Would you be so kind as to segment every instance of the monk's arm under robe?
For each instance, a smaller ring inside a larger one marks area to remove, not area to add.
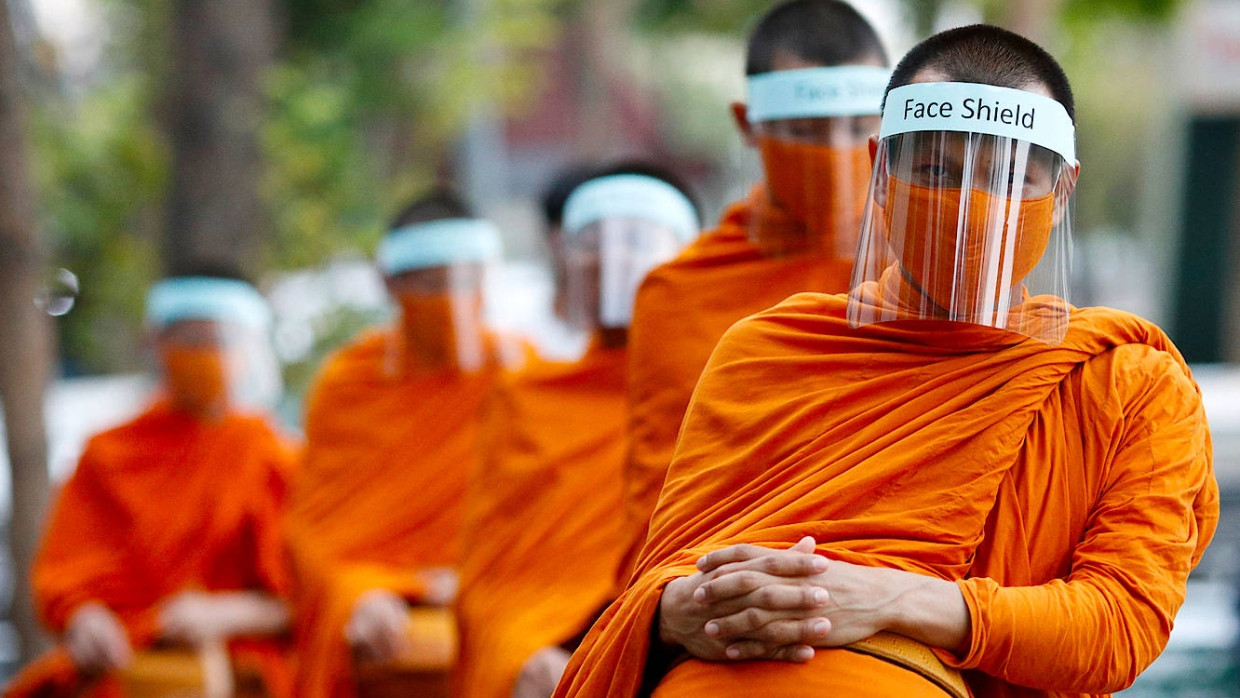
[[[1098,492],[1083,537],[1075,547],[1068,576],[1039,586],[1005,587],[988,578],[974,578],[959,582],[972,618],[972,642],[960,666],[980,670],[1011,683],[1046,690],[1108,694],[1126,687],[1163,651],[1185,591],[1186,580],[1213,535],[1218,515],[1218,490],[1213,476],[1209,435],[1199,394],[1185,372],[1169,355],[1144,346],[1128,345],[1098,357],[1082,368],[1080,424],[1088,457],[1097,456],[1103,464]],[[1090,439],[1101,445],[1091,451]],[[1071,462],[1064,467],[1084,468]]]
[[[104,483],[105,473],[100,472],[101,464],[89,444],[73,476],[66,482],[56,502],[33,568],[33,587],[37,608],[45,624],[56,633],[64,632],[69,619],[80,606],[88,601],[118,598],[126,596],[124,580],[126,574],[124,513]]]

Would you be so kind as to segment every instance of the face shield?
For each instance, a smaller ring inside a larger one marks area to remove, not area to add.
[[[203,414],[229,407],[253,410],[266,410],[274,406],[282,390],[279,369],[270,341],[271,314],[265,300],[253,287],[243,281],[206,277],[180,277],[159,282],[150,290],[147,301],[146,322],[153,335],[157,358],[163,383],[173,404],[190,413]]]
[[[582,330],[627,328],[632,320],[634,299],[639,285],[652,268],[671,259],[698,234],[700,228],[695,209],[687,197],[672,185],[653,177],[623,174],[594,179],[578,187],[570,196],[565,204],[563,250],[565,274],[565,313],[571,325]]]
[[[1077,174],[1073,122],[1060,102],[1031,92],[969,83],[924,83],[896,88],[888,95],[866,216],[863,221],[848,310],[851,326],[897,320],[941,320],[1001,328],[1056,345],[1067,330],[1071,237],[1070,201]]]
[[[771,72],[749,77],[747,113],[755,148],[747,152],[759,159],[764,183],[753,187],[750,236],[756,245],[772,256],[813,253],[849,260],[853,256],[870,176],[868,139],[878,131],[881,100],[891,73],[887,68],[868,66],[836,66]],[[751,165],[746,171],[760,171]]]
[[[447,369],[479,371],[494,358],[484,323],[486,278],[491,267],[500,260],[502,253],[500,233],[491,222],[478,219],[445,219],[410,225],[390,232],[379,245],[377,262],[398,312],[396,331],[390,333],[385,366],[390,377],[401,377],[412,371],[433,371]]]

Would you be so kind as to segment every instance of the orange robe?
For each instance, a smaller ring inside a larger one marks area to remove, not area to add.
[[[749,237],[755,215],[764,215],[769,227],[790,226],[774,219],[764,206],[761,191],[727,209],[718,227],[702,236],[672,261],[651,271],[638,292],[630,334],[630,449],[625,476],[625,507],[634,528],[633,555],[640,547],[672,457],[680,426],[693,389],[716,344],[730,326],[746,316],[766,309],[801,291],[836,293],[848,290],[852,261],[813,254],[778,257],[765,256]],[[628,568],[620,581],[626,583]]]
[[[298,698],[322,698],[354,695],[352,660],[343,632],[358,597],[369,589],[387,589],[414,602],[427,590],[418,569],[456,566],[459,561],[463,505],[478,433],[480,406],[494,383],[494,369],[465,373],[450,369],[393,377],[387,371],[391,338],[385,331],[369,332],[330,358],[319,376],[307,403],[305,463],[290,499],[288,529],[297,581],[295,601],[299,659]]]
[[[1213,534],[1219,510],[1207,427],[1197,388],[1177,351],[1161,331],[1136,317],[1106,309],[1074,310],[1065,342],[1055,348],[999,330],[947,323],[895,323],[850,330],[845,319],[845,297],[804,293],[736,325],[719,344],[694,395],[633,584],[594,626],[561,684],[557,696],[633,696],[640,685],[659,597],[667,581],[691,574],[700,555],[740,542],[781,548],[812,534],[827,557],[958,580],[972,616],[971,650],[958,664],[1040,689],[1023,693],[1007,684],[977,695],[1104,694],[1123,687],[1154,659],[1164,645],[1190,573]],[[673,670],[659,687],[660,697],[702,695],[724,675],[747,677],[710,695],[822,695],[833,665],[847,650],[823,650],[805,666],[757,662],[736,667],[691,660]],[[884,677],[851,683],[842,675],[832,689],[843,695],[883,695]],[[887,672],[910,673],[888,664]]]
[[[525,659],[543,647],[556,646],[583,634],[613,590],[614,572],[628,539],[621,510],[621,472],[625,449],[626,400],[625,377],[627,354],[623,348],[607,349],[595,345],[578,363],[539,362],[501,382],[490,409],[483,465],[471,491],[460,593],[457,608],[462,644],[454,694],[463,698],[508,698]]]
[[[87,601],[99,601],[119,616],[136,650],[155,642],[159,604],[180,591],[195,590],[214,592],[256,590],[284,596],[290,585],[279,518],[295,456],[262,418],[232,415],[215,422],[202,422],[159,403],[133,421],[91,438],[75,472],[62,489],[33,569],[33,585],[40,614],[49,628],[61,634],[74,611]],[[73,696],[81,683],[63,650],[54,650],[6,689],[6,696]],[[247,639],[232,642],[236,662],[252,662],[262,673],[273,696],[291,696],[291,670],[282,641]],[[87,696],[117,696],[117,682],[107,679],[96,683]]]

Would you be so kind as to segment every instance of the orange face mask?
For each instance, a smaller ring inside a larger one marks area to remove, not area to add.
[[[868,150],[865,145],[849,148],[841,148],[790,142],[762,135],[757,142],[763,161],[769,197],[773,206],[800,225],[802,235],[809,230],[811,240],[806,247],[844,256],[852,256],[868,190],[871,168]],[[768,225],[766,232],[776,232],[780,226]],[[764,232],[761,224],[758,233],[760,239]],[[770,218],[779,219],[777,213]]]
[[[166,383],[172,401],[181,410],[194,415],[207,415],[225,406],[227,397],[227,374],[223,352],[213,348],[168,347],[163,350]]]
[[[461,306],[462,298],[455,294],[404,294],[397,298],[401,310],[400,325],[401,340],[404,347],[404,360],[424,369],[435,369],[461,366],[472,362],[471,358],[481,353],[480,307],[477,303],[472,309]]]
[[[907,277],[941,308],[950,311],[952,318],[965,319],[989,312],[1007,312],[996,305],[1001,294],[1015,287],[1036,267],[1047,247],[1054,218],[1054,193],[1020,201],[1013,241],[1008,239],[1009,222],[1013,213],[1011,199],[981,190],[969,189],[965,225],[960,228],[962,190],[923,187],[889,177],[884,215],[891,244]]]

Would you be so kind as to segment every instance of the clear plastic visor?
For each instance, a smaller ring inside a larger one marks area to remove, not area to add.
[[[491,363],[497,350],[485,325],[487,279],[492,271],[490,262],[475,261],[413,269],[386,277],[384,281],[395,307],[394,327],[389,336],[385,369],[390,378],[399,378],[413,374],[445,370],[478,371]]]
[[[892,136],[879,143],[854,270],[848,317],[853,326],[900,320],[941,320],[1005,329],[1055,345],[1067,330],[1071,237],[1070,201],[1077,170],[1060,155],[1038,145],[1007,137],[948,131],[915,131]]]
[[[250,325],[217,320],[185,318],[151,327],[159,373],[171,404],[193,414],[210,414],[229,408],[260,411],[272,408],[280,397],[282,386],[278,364],[267,331]]]
[[[632,319],[634,299],[639,285],[653,268],[674,258],[685,244],[670,226],[636,217],[604,218],[589,224],[579,232],[563,238],[565,301],[567,318],[571,325],[582,330],[628,327]]]
[[[750,182],[750,238],[770,256],[811,253],[846,259],[853,258],[871,173],[868,139],[878,132],[880,121],[877,115],[772,120],[751,124],[750,143],[743,169],[762,179]]]

